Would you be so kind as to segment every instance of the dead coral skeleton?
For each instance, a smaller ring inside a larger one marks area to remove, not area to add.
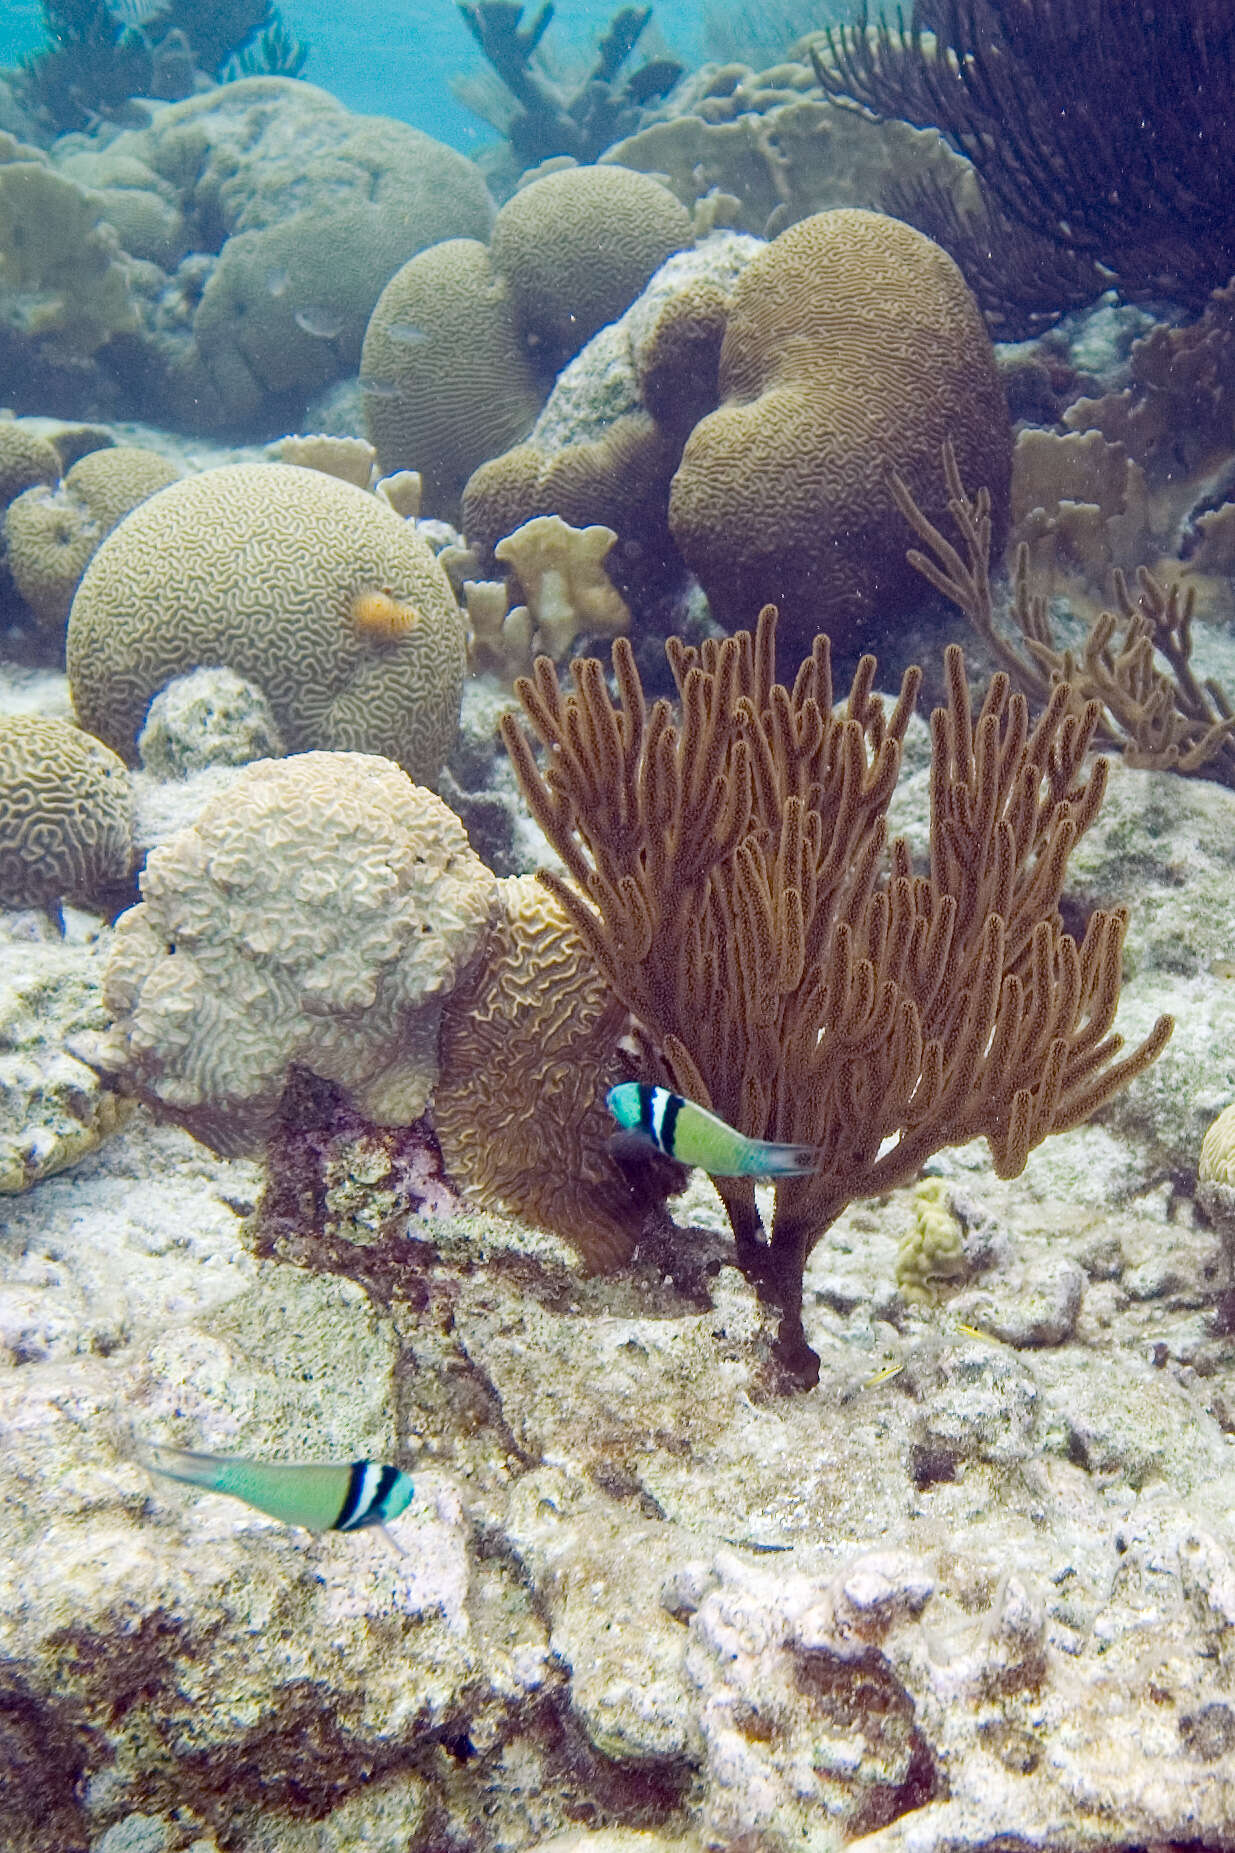
[[[554,74],[541,53],[541,41],[554,13],[553,4],[543,4],[527,27],[522,25],[523,7],[512,0],[460,0],[458,11],[502,87],[495,97],[489,85],[474,79],[456,80],[452,86],[458,99],[506,136],[521,166],[564,155],[586,162],[593,160],[613,142],[639,124],[641,106],[668,92],[682,74],[682,67],[671,58],[653,56],[622,80],[621,74],[651,18],[653,8],[628,5],[616,12],[599,40],[591,64],[569,81]]]
[[[1018,645],[996,627],[989,564],[991,529],[988,495],[981,489],[971,500],[963,487],[952,448],[945,445],[944,464],[949,493],[948,508],[965,550],[963,555],[921,511],[903,479],[894,472],[890,482],[899,509],[924,544],[907,555],[924,577],[967,616],[1012,679],[1035,700],[1049,702],[1062,688],[1074,713],[1097,703],[1101,737],[1121,749],[1128,764],[1201,776],[1235,786],[1235,713],[1224,690],[1212,679],[1199,680],[1191,666],[1194,588],[1163,584],[1142,566],[1135,600],[1121,571],[1114,570],[1115,609],[1098,613],[1078,654],[1056,643],[1046,598],[1031,589],[1028,546],[1021,542],[1014,558],[1010,612],[1021,637]]]
[[[681,699],[680,719],[664,698],[648,708],[629,642],[614,642],[615,704],[597,659],[575,659],[568,694],[545,656],[515,689],[549,759],[543,772],[516,717],[505,715],[500,730],[532,812],[568,868],[569,881],[542,873],[636,1025],[645,1074],[710,1107],[748,1135],[819,1146],[817,1171],[777,1183],[771,1231],[764,1232],[751,1180],[717,1180],[736,1237],[738,1262],[780,1317],[775,1357],[788,1383],[811,1384],[819,1368],[801,1325],[803,1269],[811,1249],[849,1202],[909,1182],[940,1147],[984,1135],[1001,1178],[1016,1176],[1045,1135],[1080,1123],[1158,1056],[1172,1029],[1167,1017],[1126,1057],[1113,1028],[1127,915],[1095,911],[1080,945],[1061,928],[1059,902],[1069,854],[1100,808],[1107,762],[1082,770],[1101,710],[1095,701],[1078,713],[1062,684],[1031,729],[1026,699],[997,673],[975,716],[959,646],[946,652],[948,703],[932,715],[931,868],[915,875],[904,839],[888,841],[886,819],[921,671],[909,670],[890,716],[873,692],[875,658],[862,658],[840,715],[834,706],[829,639],[818,636],[791,689],[775,682],[775,608],[764,607],[756,629],[694,648],[671,636],[665,647]]]

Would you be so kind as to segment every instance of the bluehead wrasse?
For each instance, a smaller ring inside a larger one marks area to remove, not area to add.
[[[969,1337],[990,1342],[999,1342],[992,1334],[972,1325],[958,1322],[956,1329],[962,1334]]]
[[[882,1368],[865,1380],[863,1387],[868,1388],[877,1386],[889,1380],[902,1372],[904,1365],[900,1362],[895,1362]]]
[[[816,1147],[762,1140],[743,1135],[710,1111],[665,1088],[641,1082],[625,1082],[608,1090],[607,1105],[622,1130],[618,1142],[648,1148],[714,1176],[772,1177],[805,1173],[817,1168],[820,1155]]]
[[[363,1459],[343,1464],[281,1463],[217,1455],[151,1444],[139,1444],[138,1457],[148,1469],[184,1484],[234,1497],[284,1524],[316,1531],[330,1530],[351,1531],[378,1526],[398,1553],[405,1554],[385,1527],[410,1505],[414,1490],[410,1476],[395,1467]]]

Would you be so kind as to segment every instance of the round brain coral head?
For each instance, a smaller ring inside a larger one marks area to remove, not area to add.
[[[357,594],[351,605],[351,621],[357,633],[363,640],[380,646],[399,642],[420,620],[420,614],[413,605],[400,601],[387,589]]]
[[[692,245],[693,231],[690,215],[668,188],[649,175],[608,163],[555,170],[519,188],[498,212],[490,245],[493,264],[508,285],[521,325],[555,367],[578,352],[597,330],[616,319],[628,308],[657,269],[672,253]]]
[[[658,1168],[640,1167],[637,1179],[626,1178],[609,1155],[612,1121],[604,1105],[605,1090],[621,1074],[617,1043],[627,1019],[559,903],[530,875],[500,880],[492,927],[480,955],[444,1007],[440,1043],[441,1072],[431,1114],[449,1175],[474,1201],[517,1215],[568,1240],[592,1272],[620,1266],[631,1255],[646,1216],[664,1197],[666,1179]]]
[[[455,519],[463,485],[476,467],[526,436],[543,400],[504,280],[494,272],[487,246],[474,239],[452,239],[418,254],[392,276],[375,304],[364,339],[360,369],[367,427],[383,473],[420,472],[425,513]]]
[[[978,308],[956,264],[940,247],[907,224],[867,211],[845,209],[816,214],[783,232],[740,274],[732,295],[720,359],[721,406],[694,426],[671,488],[668,519],[680,552],[701,581],[716,618],[730,626],[751,621],[766,602],[780,609],[779,641],[803,652],[820,629],[845,647],[861,647],[871,618],[916,607],[924,593],[904,555],[914,539],[892,500],[888,473],[897,469],[933,521],[947,514],[942,445],[950,436],[964,481],[990,489],[996,558],[1006,531],[1012,444],[1010,422],[990,340]]]
[[[1235,1104],[1224,1109],[1207,1130],[1201,1149],[1198,1167],[1198,1179],[1203,1184],[1217,1184],[1230,1188],[1235,1187]]]
[[[103,745],[66,721],[17,714],[0,718],[0,905],[16,908],[54,905],[65,897],[92,898],[127,876],[132,862],[131,797],[128,775],[123,763]]]
[[[380,753],[423,781],[435,778],[456,737],[465,665],[465,627],[448,580],[425,540],[382,499],[320,471],[284,464],[250,464],[215,468],[171,485],[134,510],[100,546],[72,603],[66,649],[71,690],[80,720],[119,752],[130,757],[151,700],[170,680],[201,666],[225,666],[263,690],[289,753],[328,749]],[[382,648],[354,613],[355,603],[377,592],[418,619],[395,626],[388,609],[381,618]]]

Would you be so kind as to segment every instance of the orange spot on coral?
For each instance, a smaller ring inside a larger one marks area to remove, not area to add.
[[[379,644],[388,644],[400,641],[421,619],[416,608],[395,598],[389,588],[357,594],[351,601],[350,614],[353,626],[363,640]]]

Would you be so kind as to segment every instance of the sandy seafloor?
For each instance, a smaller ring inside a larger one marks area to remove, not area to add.
[[[1069,863],[1069,920],[1099,905],[1130,910],[1120,1028],[1133,1043],[1167,1010],[1177,1026],[1161,1060],[1084,1128],[1047,1139],[1016,1181],[999,1181],[981,1143],[942,1152],[927,1165],[957,1242],[950,1275],[922,1302],[907,1292],[903,1250],[925,1201],[913,1187],[848,1207],[811,1256],[804,1321],[822,1369],[808,1393],[768,1393],[769,1320],[737,1268],[720,1200],[697,1173],[664,1231],[617,1274],[591,1276],[561,1237],[462,1203],[431,1168],[393,1160],[389,1139],[348,1121],[281,1222],[258,1214],[271,1176],[258,1157],[225,1159],[137,1103],[120,1108],[79,1053],[107,1022],[100,986],[114,928],[98,910],[0,912],[0,1173],[16,1153],[25,1187],[0,1195],[0,1853],[662,1853],[832,1853],[1112,1853],[1235,1846],[1235,1196],[1197,1185],[1202,1136],[1235,1095],[1235,794],[1228,785],[1115,761],[1106,806]],[[395,1461],[413,1474],[417,1495],[386,1538],[289,1529],[233,1501],[155,1480],[135,1457],[138,1439],[267,1458]],[[73,714],[56,650],[12,633],[0,655],[0,716]],[[472,677],[448,781],[479,816],[514,804],[508,776],[468,788],[504,692]],[[267,457],[266,448],[111,420],[115,440],[161,451],[186,472]],[[1065,358],[1106,388],[1123,382],[1132,327],[1109,310],[1072,324]],[[921,718],[912,725],[891,823],[923,858],[929,819],[928,733]],[[188,822],[204,792],[142,773],[137,786],[143,846]],[[401,76],[366,40],[350,107],[387,110],[446,136],[450,123],[388,102]],[[1196,628],[1196,665],[1235,690],[1228,576]],[[930,654],[961,624],[913,618],[896,648]],[[544,845],[524,818],[507,840],[511,865],[531,869]],[[595,364],[602,394],[621,373],[610,353]],[[369,18],[338,9],[339,45]]]

